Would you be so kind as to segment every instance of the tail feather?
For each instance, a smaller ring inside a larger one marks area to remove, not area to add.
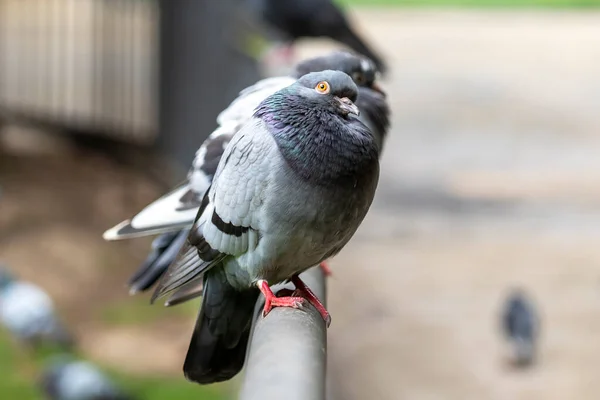
[[[170,264],[174,261],[190,230],[185,229],[179,232],[166,233],[157,237],[152,244],[153,249],[144,262],[132,276],[129,280],[128,285],[129,285],[131,294],[146,290],[155,284],[161,277],[167,269]]]
[[[183,368],[186,379],[202,384],[208,384],[227,380],[232,378],[242,369],[244,362],[249,339],[254,307],[259,295],[258,289],[251,289],[244,291],[237,291],[227,282],[222,268],[217,267],[206,273],[204,284],[203,303],[197,319]]]
[[[191,227],[197,214],[199,205],[194,202],[186,203],[188,193],[192,192],[191,187],[187,184],[181,186],[169,193],[163,196],[147,206],[130,220],[126,220],[120,223],[104,232],[103,239],[109,241],[119,240],[142,237],[176,231]]]
[[[103,239],[107,241],[113,241],[143,237],[168,233],[190,228],[193,223],[193,219],[186,220],[159,225],[159,224],[146,227],[138,228],[134,226],[132,220],[125,220],[103,233]]]
[[[165,306],[169,307],[177,305],[188,301],[198,297],[202,296],[202,281],[193,280],[185,285],[178,289],[169,297],[165,303]]]

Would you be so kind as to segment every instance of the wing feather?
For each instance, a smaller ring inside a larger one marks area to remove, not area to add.
[[[217,118],[217,122],[220,126],[232,123],[244,124],[252,117],[254,111],[263,100],[277,91],[294,83],[295,79],[291,77],[277,77],[267,78],[259,81],[253,85],[241,91],[239,95],[226,109],[221,112]]]
[[[259,226],[258,216],[262,202],[255,199],[261,197],[270,173],[274,172],[271,151],[278,151],[274,141],[261,121],[253,119],[236,135],[226,149],[215,175],[212,185],[206,193],[194,224],[186,241],[175,261],[165,273],[154,294],[152,300],[179,289],[183,285],[199,278],[202,274],[231,257],[236,257],[256,248],[260,236],[258,232]]]
[[[279,90],[295,82],[293,77],[275,77],[262,80],[240,92],[239,96],[223,111],[219,115],[217,119],[219,126],[204,142],[197,151],[185,184],[147,206],[130,220],[124,221],[103,233],[104,240],[118,240],[174,231],[190,227],[193,221],[204,195],[210,186],[221,158],[227,145],[244,124],[248,122],[252,117],[256,108],[264,99]],[[238,212],[239,216],[228,216],[227,218],[235,217],[236,221],[240,220],[240,215],[247,215],[249,209],[243,205],[236,193],[230,193],[222,200],[226,205],[237,204],[243,206]],[[241,148],[239,157],[246,157],[250,154],[257,154],[246,148]]]

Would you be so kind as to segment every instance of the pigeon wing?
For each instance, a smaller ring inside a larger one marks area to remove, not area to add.
[[[204,195],[210,185],[221,157],[227,144],[243,125],[251,119],[256,107],[266,98],[277,91],[294,83],[295,79],[291,77],[275,77],[262,80],[240,92],[239,96],[223,111],[219,115],[217,119],[219,126],[205,141],[196,153],[192,167],[188,173],[188,179],[184,184],[150,204],[130,220],[126,220],[106,231],[103,235],[104,240],[118,240],[176,231],[191,227]]]
[[[207,192],[193,226],[187,239],[175,261],[163,276],[153,296],[153,300],[175,290],[197,278],[206,271],[230,257],[237,257],[255,249],[259,240],[259,217],[261,210],[263,194],[270,180],[269,175],[275,171],[272,154],[277,148],[273,139],[261,120],[253,119],[241,129],[226,149],[215,175],[211,188]]]
[[[279,90],[284,88],[292,84],[297,80],[292,77],[287,76],[283,77],[277,77],[267,78],[259,81],[253,85],[242,90],[239,95],[226,109],[221,112],[217,118],[217,123],[221,126],[227,126],[231,124],[244,124],[252,118],[255,110],[260,104],[265,99]]]

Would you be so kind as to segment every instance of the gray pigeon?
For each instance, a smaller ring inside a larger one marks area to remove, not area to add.
[[[389,110],[385,101],[385,95],[376,83],[377,70],[374,64],[366,58],[339,51],[325,56],[309,59],[297,65],[294,75],[264,79],[245,89],[239,95],[217,118],[218,127],[199,148],[188,174],[187,182],[149,205],[131,219],[122,222],[105,232],[103,236],[105,240],[119,240],[181,230],[192,225],[204,194],[210,183],[225,148],[231,139],[252,116],[256,108],[263,100],[277,91],[292,84],[300,77],[306,74],[331,69],[348,73],[359,87],[359,97],[356,101],[366,107],[361,117],[367,125],[375,123],[378,128],[373,131],[377,142],[381,147],[389,126]],[[370,105],[369,99],[379,99],[376,104]],[[361,100],[363,89],[370,89],[365,92],[365,101]],[[384,114],[384,123],[376,122],[381,120]]]
[[[539,321],[534,306],[527,297],[522,289],[513,289],[506,302],[502,320],[504,333],[512,351],[512,357],[513,361],[516,366],[529,366],[534,362],[535,358],[537,341],[539,330]]]
[[[31,283],[14,279],[6,267],[0,266],[0,320],[3,326],[20,341],[32,347],[45,343],[59,346],[66,349],[70,348],[73,344],[73,339],[64,327],[56,314],[52,300],[42,289]]]
[[[189,380],[205,384],[231,379],[242,368],[255,304],[260,292],[265,296],[264,316],[275,306],[300,308],[307,300],[319,311],[328,324],[330,318],[327,310],[299,278],[298,274],[338,253],[349,241],[366,215],[374,196],[379,174],[379,149],[372,134],[366,126],[356,118],[359,112],[353,102],[357,96],[357,87],[349,76],[342,72],[329,70],[305,75],[292,84],[265,99],[227,147],[219,164],[210,188],[206,193],[192,229],[176,260],[162,277],[152,299],[165,295],[193,282],[203,280],[203,300],[184,365],[184,373]],[[297,288],[295,297],[276,297],[268,286],[291,280]]]
[[[157,281],[174,259],[187,235],[203,196],[213,177],[225,147],[239,128],[251,118],[254,111],[261,101],[279,89],[291,84],[298,78],[308,73],[331,69],[343,71],[352,77],[359,89],[358,99],[355,103],[361,111],[360,118],[374,133],[378,146],[382,147],[389,128],[389,109],[385,95],[376,83],[377,71],[375,65],[368,59],[345,52],[334,52],[327,55],[309,59],[296,65],[294,76],[265,79],[241,92],[239,97],[225,110],[219,116],[218,121],[221,126],[204,142],[196,156],[186,184],[148,206],[130,221],[125,221],[105,233],[105,239],[113,240],[146,235],[166,230],[167,232],[157,237],[153,243],[151,253],[130,279],[129,284],[131,294],[146,290]],[[194,296],[187,290],[181,299],[176,292],[168,301],[167,305],[175,305]],[[172,233],[171,229],[181,229],[181,225],[186,227],[179,233]]]
[[[49,363],[42,375],[40,382],[41,389],[49,400],[130,400],[133,399],[117,388],[106,375],[95,366],[89,362],[73,360],[69,357],[65,356],[55,356]]]

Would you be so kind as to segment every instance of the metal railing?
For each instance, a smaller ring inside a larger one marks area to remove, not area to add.
[[[244,380],[239,400],[324,400],[326,392],[327,337],[325,324],[320,314],[312,306],[308,306],[302,311],[287,308],[274,308],[266,318],[262,318],[259,310],[252,336],[246,363]],[[300,276],[325,305],[326,289],[324,276],[321,268],[313,268]],[[262,303],[258,305],[262,310]]]

